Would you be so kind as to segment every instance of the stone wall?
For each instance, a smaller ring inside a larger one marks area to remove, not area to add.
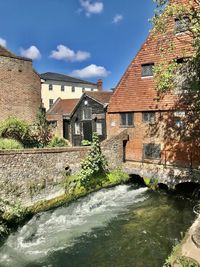
[[[49,149],[13,150],[0,150],[0,197],[11,201],[15,199],[24,204],[28,205],[39,200],[51,199],[64,193],[64,188],[63,183],[66,177],[66,168],[70,167],[72,175],[78,172],[80,168],[80,162],[86,155],[90,147],[77,147],[73,148],[69,147],[70,148]],[[117,168],[121,166],[123,157],[123,143],[122,139],[127,137],[123,132],[121,135],[110,140],[106,141],[102,144],[102,148],[103,152],[107,158],[110,168]]]

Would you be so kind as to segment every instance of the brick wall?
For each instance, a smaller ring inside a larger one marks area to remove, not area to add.
[[[38,110],[41,105],[41,87],[40,78],[37,73],[33,70],[32,65],[32,61],[28,60],[24,60],[16,57],[8,57],[0,56],[0,121],[7,118],[9,116],[16,116],[29,122],[32,122],[35,118],[36,114]]]

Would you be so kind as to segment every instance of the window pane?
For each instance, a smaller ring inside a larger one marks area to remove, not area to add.
[[[144,158],[149,159],[159,159],[160,157],[160,145],[158,144],[159,145],[155,144],[145,144],[144,147]]]
[[[155,112],[143,112],[143,121],[146,122],[150,122],[151,123],[155,121]]]
[[[121,125],[126,125],[126,113],[121,113]]]
[[[76,122],[75,125],[75,135],[80,135],[80,124]]]
[[[96,131],[98,135],[102,135],[102,123],[101,122],[97,122],[96,125]]]
[[[61,91],[64,91],[64,85],[61,85]]]
[[[176,31],[177,33],[187,31],[189,26],[189,18],[187,17],[185,17],[181,19],[175,19],[175,23]]]
[[[153,63],[151,64],[146,64],[142,65],[142,77],[153,76],[153,68],[154,64]]]
[[[83,120],[91,120],[92,118],[92,108],[87,108],[83,110]]]
[[[49,91],[53,90],[53,85],[51,84],[49,84]]]
[[[50,109],[53,105],[54,101],[53,99],[49,99],[49,107]]]
[[[133,125],[133,114],[132,113],[128,113],[127,115],[128,121],[127,121],[129,126]]]

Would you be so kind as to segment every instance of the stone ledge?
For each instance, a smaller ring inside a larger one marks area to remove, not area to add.
[[[82,151],[86,151],[90,148],[88,147],[66,147],[64,148],[46,148],[40,149],[36,148],[32,149],[23,149],[13,150],[15,149],[9,150],[0,150],[0,156],[5,155],[25,154],[37,154],[54,153],[58,153],[73,152]]]

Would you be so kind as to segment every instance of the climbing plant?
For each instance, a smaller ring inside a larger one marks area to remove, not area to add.
[[[108,165],[105,157],[102,153],[98,136],[98,134],[94,132],[92,140],[91,148],[86,158],[81,163],[81,170],[79,175],[81,183],[81,186],[85,187],[87,189],[91,188],[95,188],[97,185],[101,185],[102,183],[106,178],[106,174],[108,170]]]

